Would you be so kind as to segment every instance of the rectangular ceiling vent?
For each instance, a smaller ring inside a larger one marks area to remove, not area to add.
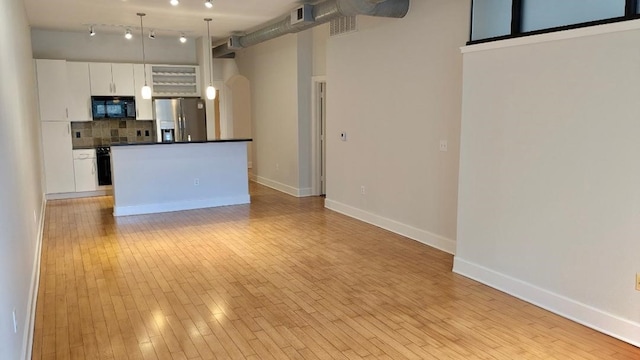
[[[330,36],[334,36],[357,31],[357,16],[351,16],[341,17],[331,20],[330,25]]]

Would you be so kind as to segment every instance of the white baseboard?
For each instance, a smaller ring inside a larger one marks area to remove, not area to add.
[[[454,260],[453,272],[472,279],[499,290],[554,313],[635,346],[640,347],[640,324],[609,313],[566,297],[549,291],[531,284],[468,261],[456,256]]]
[[[260,176],[256,176],[254,181],[260,184],[271,188],[290,195],[296,197],[305,197],[312,196],[312,188],[303,188],[301,189],[292,187],[288,185],[272,180]]]
[[[329,199],[325,199],[325,207],[332,210],[357,219],[401,235],[435,248],[451,254],[455,254],[456,244],[455,240],[452,240],[433,233],[410,226],[354,207]]]
[[[62,193],[46,194],[46,200],[50,200],[73,199],[78,198],[92,197],[101,196],[112,195],[113,193],[111,189],[102,189],[102,190],[83,192]]]
[[[132,206],[114,206],[113,216],[124,216],[145,214],[169,212],[205,208],[225,206],[245,204],[250,203],[250,196],[249,194],[226,197],[222,197],[210,199],[188,201],[164,203],[148,204]]]
[[[27,305],[27,311],[25,322],[26,325],[24,330],[23,339],[26,339],[25,346],[22,352],[22,359],[27,360],[32,358],[33,339],[34,335],[36,311],[39,284],[40,280],[40,269],[42,246],[44,231],[44,227],[46,208],[46,197],[43,195],[42,203],[40,211],[40,216],[38,225],[35,252],[34,265],[32,271],[30,291],[29,302]]]

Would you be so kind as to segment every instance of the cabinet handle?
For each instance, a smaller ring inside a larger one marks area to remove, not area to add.
[[[69,135],[70,133],[70,124],[67,124],[67,129]]]
[[[96,161],[93,161],[92,172],[92,174],[95,174],[96,172]]]
[[[69,113],[68,108],[65,109],[66,113],[66,117],[68,120],[69,117]]]
[[[113,87],[113,91],[115,95],[117,92],[116,88],[116,84],[114,82]]]

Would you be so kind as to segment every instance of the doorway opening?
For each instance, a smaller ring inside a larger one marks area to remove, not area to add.
[[[327,176],[326,167],[326,135],[327,85],[325,76],[318,76],[312,79],[312,106],[313,112],[312,117],[313,169],[313,194],[321,196],[326,195]]]

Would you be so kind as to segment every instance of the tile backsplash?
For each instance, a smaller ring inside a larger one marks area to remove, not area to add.
[[[72,143],[74,148],[90,147],[97,146],[108,146],[112,144],[126,143],[155,142],[155,122],[151,121],[116,119],[111,120],[99,120],[87,122],[71,122],[72,136]]]

